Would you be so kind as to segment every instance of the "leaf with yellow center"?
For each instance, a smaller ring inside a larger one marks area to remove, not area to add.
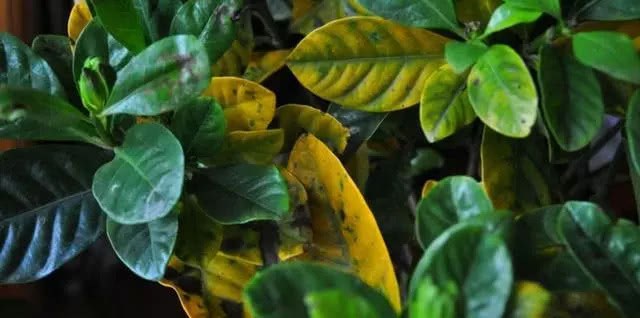
[[[266,79],[285,65],[285,61],[291,50],[276,50],[276,51],[253,53],[248,66],[244,73],[243,78],[259,83]]]
[[[301,132],[307,132],[312,134],[327,144],[334,152],[341,153],[345,150],[350,133],[338,120],[329,114],[319,110],[310,106],[294,104],[280,106],[276,111],[280,126],[285,132],[285,146],[292,146]]]
[[[288,66],[303,85],[315,94],[325,99],[350,108],[374,112],[383,112],[407,108],[418,103],[427,78],[444,63],[444,47],[449,40],[435,33],[417,28],[410,28],[376,17],[351,17],[334,21],[312,32],[303,39],[288,58]]]
[[[87,24],[92,20],[92,16],[88,6],[85,1],[80,1],[75,3],[72,9],[68,20],[67,29],[68,35],[73,41],[77,40],[80,34]]]
[[[227,131],[231,132],[241,130],[261,130],[266,129],[273,118],[275,113],[276,97],[274,93],[257,83],[245,79],[234,77],[213,77],[208,88],[203,93],[203,95],[215,98],[222,106],[227,122]]]
[[[301,259],[328,261],[342,265],[356,274],[366,283],[379,290],[385,295],[396,310],[400,311],[400,299],[397,281],[388,251],[374,217],[357,187],[335,155],[318,139],[312,135],[307,135],[300,138],[291,152],[287,169],[303,183],[309,195],[309,207],[311,212],[313,233],[312,250]]]
[[[280,152],[283,147],[284,141],[284,132],[281,128],[271,130],[247,131],[235,131],[230,133],[226,136],[220,149],[215,157],[206,159],[206,162],[212,164],[226,164],[235,163],[266,164],[271,163],[276,155]]]

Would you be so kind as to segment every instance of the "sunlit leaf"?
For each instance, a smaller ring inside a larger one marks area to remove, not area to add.
[[[341,153],[345,150],[349,136],[349,130],[342,125],[338,120],[329,114],[319,110],[310,106],[293,104],[279,106],[276,112],[280,126],[285,132],[285,145],[292,146],[300,134],[304,132],[312,134],[321,140],[337,153]]]

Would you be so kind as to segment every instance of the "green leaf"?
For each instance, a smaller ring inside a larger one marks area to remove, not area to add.
[[[479,183],[470,177],[462,176],[455,176],[446,178],[438,182],[424,198],[419,202],[416,213],[416,228],[418,240],[423,248],[428,248],[431,242],[435,239],[448,228],[461,221],[466,220],[484,213],[493,213],[493,206],[487,195]]]
[[[456,32],[461,30],[456,18],[455,9],[452,0],[357,0],[361,5],[376,15],[407,25],[422,28],[438,28],[447,29]]]
[[[80,111],[60,98],[40,91],[29,89],[10,87],[0,87],[0,137],[27,140],[51,140],[82,141],[104,146],[103,142],[98,137],[94,126]]]
[[[625,220],[620,220],[614,225],[598,206],[589,202],[569,202],[564,205],[558,220],[561,238],[567,245],[572,255],[598,284],[607,295],[610,301],[629,317],[635,316],[640,310],[640,304],[637,300],[640,295],[640,278],[637,274],[640,267],[640,231],[637,225]]]
[[[445,47],[445,57],[448,63],[457,74],[463,73],[475,63],[489,48],[481,41],[467,42],[450,41]]]
[[[597,0],[593,1],[589,1],[580,11],[580,18],[587,20],[612,21],[631,20],[640,18],[640,3],[634,0]]]
[[[453,134],[476,119],[476,115],[469,101],[467,90],[466,77],[462,76],[456,74],[450,65],[446,64],[442,66],[427,79],[422,95],[420,106],[420,121],[422,129],[428,141],[432,143],[439,141]]]
[[[223,237],[223,226],[211,219],[197,203],[195,199],[191,196],[185,196],[179,218],[179,229],[174,253],[179,259],[192,266],[202,269],[206,269],[208,265],[218,254]]]
[[[543,115],[548,128],[560,147],[569,152],[578,150],[589,144],[601,128],[605,112],[603,98],[599,83],[594,73],[590,68],[583,65],[570,55],[562,55],[554,46],[546,46],[541,49],[538,77],[541,90]]]
[[[426,317],[451,318],[456,318],[456,302],[459,292],[455,284],[452,282],[445,283],[443,289],[433,283],[433,282],[428,276],[419,285],[414,300],[409,303],[409,317],[414,318]]]
[[[70,39],[65,36],[53,35],[40,35],[35,38],[32,43],[32,49],[34,53],[43,58],[53,70],[63,87],[66,95],[70,100],[71,104],[80,105],[80,100],[77,92],[72,70],[73,53]]]
[[[143,18],[140,14],[141,12],[135,7],[141,4],[140,1],[126,0],[92,0],[97,16],[104,25],[105,29],[119,42],[123,44],[128,49],[134,53],[138,53],[144,50],[147,44],[146,36],[147,30],[144,24]]]
[[[83,30],[75,45],[73,60],[73,75],[75,80],[79,81],[83,66],[86,60],[93,57],[99,57],[103,62],[108,63],[115,72],[120,71],[132,59],[132,53],[107,32],[102,25],[97,19],[93,19]]]
[[[146,12],[147,27],[150,37],[155,41],[164,38],[170,34],[171,23],[178,11],[183,6],[183,0],[178,1],[172,0],[154,0]],[[140,1],[149,1],[147,0],[137,0]]]
[[[236,27],[233,17],[242,5],[243,0],[190,0],[183,4],[177,13],[171,25],[171,34],[190,34],[196,36],[204,46],[207,52],[210,61],[217,61],[231,46],[236,37]]]
[[[584,32],[576,34],[573,38],[573,51],[577,59],[584,64],[602,72],[614,78],[638,84],[640,84],[640,55],[636,52],[633,41],[626,35],[618,32],[600,31],[594,32]]]
[[[219,103],[212,98],[200,97],[192,103],[178,109],[175,113],[172,120],[172,131],[180,141],[186,157],[210,157],[216,154],[222,145],[226,128],[226,123],[223,110]]]
[[[534,82],[523,60],[513,49],[505,45],[493,45],[478,61],[472,69],[467,82],[469,98],[476,113],[483,122],[492,129],[504,135],[519,138],[528,136],[536,120],[538,103],[538,98]]]
[[[136,56],[120,71],[105,110],[101,115],[110,115],[122,113],[147,116],[160,114],[168,111],[175,110],[193,100],[208,86],[210,79],[210,66],[204,47],[195,37],[188,35],[180,35],[163,39],[153,44]]]
[[[90,186],[94,171],[108,159],[108,154],[89,146],[71,146],[49,145],[22,149],[11,150],[0,154],[0,243],[0,282],[12,284],[34,281],[47,275],[80,253],[97,239],[102,233],[104,226],[104,219],[100,209],[91,193]]]
[[[562,19],[561,6],[559,0],[506,0],[505,2],[511,6],[526,10],[533,11],[539,11],[547,13],[553,16],[558,20]]]
[[[336,289],[332,290],[325,290],[311,293],[306,296],[304,301],[308,308],[308,314],[310,318],[333,318],[337,317],[352,318],[358,318],[362,317],[373,318],[382,318],[376,311],[374,306],[365,298],[354,293]],[[388,318],[397,317],[392,315]]]
[[[93,193],[102,208],[109,217],[120,224],[139,224],[159,219],[165,216],[171,211],[181,194],[184,174],[184,157],[179,141],[165,128],[161,125],[156,123],[139,124],[128,130],[122,145],[114,149],[115,158],[97,171],[93,181]]]
[[[635,175],[640,175],[640,89],[634,93],[634,94],[629,103],[626,115],[625,129],[628,146],[629,158],[629,162]]]
[[[369,140],[378,129],[383,121],[387,117],[388,113],[373,113],[345,108],[337,104],[333,103],[327,108],[327,112],[349,129],[350,136],[343,155],[346,158],[354,154],[360,147],[364,143]]]
[[[482,37],[485,37],[491,34],[511,27],[518,24],[534,22],[540,18],[543,13],[539,11],[523,9],[508,2],[501,5],[494,11]]]
[[[6,85],[8,86],[39,91],[63,98],[65,97],[64,90],[53,70],[45,60],[34,54],[32,50],[15,37],[6,33],[0,33],[0,86]]]
[[[289,199],[287,184],[275,166],[268,166],[245,164],[239,164],[232,166],[204,169],[194,176],[188,188],[191,193],[195,194],[206,213],[215,220],[223,224],[240,224],[258,220],[279,220],[288,215],[289,211]]]
[[[380,317],[394,317],[395,313],[384,296],[374,289],[368,286],[356,277],[328,266],[314,263],[293,262],[289,263],[282,263],[268,268],[254,277],[245,288],[243,297],[253,317],[258,318],[298,317],[309,317],[305,303],[305,298],[312,293],[330,290],[339,290],[366,299]]]
[[[511,260],[506,244],[498,234],[485,232],[482,225],[461,224],[451,228],[438,237],[429,247],[418,264],[411,280],[409,288],[409,299],[415,300],[418,288],[423,280],[430,278],[438,288],[445,289],[453,281],[459,291],[458,301],[468,318],[479,317],[501,317],[505,310],[510,295],[513,282],[513,276]]]
[[[416,151],[410,162],[409,176],[414,177],[418,176],[431,170],[436,169],[442,168],[445,160],[439,152],[431,148],[420,148],[416,150]]]
[[[132,271],[137,275],[145,279],[156,281],[163,278],[168,261],[172,254],[178,231],[178,212],[173,212],[162,218],[146,223],[136,224],[130,225],[120,224],[110,219],[107,220],[106,229],[109,240],[114,250],[122,262]]]

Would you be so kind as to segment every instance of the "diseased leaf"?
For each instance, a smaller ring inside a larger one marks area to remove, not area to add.
[[[91,244],[101,235],[104,228],[104,218],[99,207],[91,193],[90,186],[94,171],[108,159],[108,154],[89,146],[48,145],[22,149],[11,150],[0,154],[0,253],[0,282],[7,284],[25,283],[39,279],[47,275],[80,253]]]
[[[177,110],[172,119],[172,131],[180,141],[186,157],[194,156],[197,157],[211,157],[216,154],[222,145],[226,128],[226,123],[221,105],[213,99],[209,98],[198,98],[196,101]]]
[[[219,255],[229,259],[258,266],[263,266],[263,256],[260,244],[262,237],[261,231],[250,224],[232,225],[228,225],[224,226],[224,233],[220,248]],[[281,227],[278,231],[279,246],[278,247],[278,259],[282,262],[300,255],[304,252],[304,248],[301,242],[296,242],[290,237],[280,235],[282,230]],[[288,214],[285,219],[292,219],[294,217]],[[282,224],[284,220],[277,220]]]
[[[496,209],[506,209],[518,212],[523,212],[535,208],[550,204],[552,200],[550,184],[551,176],[554,176],[552,168],[546,161],[547,155],[540,149],[545,149],[544,142],[535,136],[522,140],[505,137],[485,127],[481,148],[481,171],[483,184]]]
[[[451,228],[437,238],[425,252],[417,266],[410,283],[409,290],[409,299],[415,300],[418,288],[424,279],[431,279],[438,288],[445,289],[452,281],[459,291],[457,302],[467,317],[501,317],[505,310],[510,295],[513,282],[513,272],[510,255],[506,244],[498,234],[485,232],[483,225],[460,224]]]
[[[540,18],[542,14],[542,12],[535,10],[529,10],[513,5],[509,2],[501,5],[494,11],[488,24],[484,32],[483,37],[485,37],[491,34],[511,27],[518,24],[534,22]]]
[[[230,47],[236,36],[236,28],[233,17],[242,4],[243,0],[189,0],[181,6],[171,24],[171,34],[190,34],[196,36],[206,49],[210,61],[217,61]]]
[[[519,138],[528,136],[536,120],[538,103],[538,98],[534,82],[525,64],[518,54],[510,47],[503,45],[494,45],[480,58],[469,74],[467,82],[469,98],[472,106],[478,116],[487,126],[503,135]]]
[[[541,89],[543,114],[546,123],[551,133],[562,149],[568,151],[575,151],[587,146],[600,130],[605,113],[603,98],[599,83],[593,71],[570,56],[563,55],[551,46],[546,46],[541,49],[540,56],[540,65],[538,75]]]
[[[185,196],[182,201],[182,205],[179,216],[179,229],[177,236],[174,254],[182,261],[191,266],[199,267],[210,262],[215,258],[219,251],[223,236],[223,226],[215,221],[207,215],[197,201],[194,196]]]
[[[573,51],[577,59],[584,64],[602,72],[614,78],[637,84],[640,84],[640,56],[635,50],[633,42],[628,36],[617,32],[599,31],[593,32],[582,32],[577,34],[572,37]]]
[[[188,190],[197,197],[205,212],[216,221],[223,224],[240,224],[260,220],[280,220],[289,213],[289,198],[286,183],[275,166],[265,166],[245,164],[238,165],[200,170],[189,183]]]
[[[334,21],[316,30],[303,39],[288,58],[288,65],[300,82],[313,93],[325,99],[349,108],[367,111],[380,112],[402,109],[418,104],[425,80],[444,62],[444,47],[448,39],[422,29],[404,27],[382,19],[373,17],[352,17]]]
[[[280,126],[285,132],[285,144],[289,147],[293,145],[300,134],[304,132],[312,134],[322,141],[334,151],[337,153],[341,153],[345,150],[349,136],[349,130],[342,125],[337,119],[330,115],[310,106],[293,104],[280,106],[277,110],[277,115]]]
[[[260,83],[283,67],[286,63],[286,59],[291,52],[291,50],[277,50],[262,53],[254,52],[248,65],[242,77],[248,80]]]
[[[158,123],[148,123],[137,125],[128,130],[122,146],[114,148],[115,159],[104,165],[96,172],[93,182],[93,193],[102,208],[109,217],[120,224],[137,224],[144,223],[159,219],[170,213],[181,194],[184,174],[184,156],[179,142],[168,130]]]
[[[456,32],[462,31],[457,22],[453,0],[418,0],[414,1],[408,0],[358,0],[358,2],[368,10],[376,15],[410,26],[422,28],[436,28],[445,29]]]
[[[450,41],[445,47],[445,57],[447,62],[457,74],[464,73],[469,68],[474,65],[479,58],[489,49],[483,42],[464,42]]]
[[[480,184],[473,179],[465,176],[454,176],[442,180],[437,183],[419,203],[416,212],[416,228],[418,240],[422,247],[426,249],[440,234],[453,225],[484,213],[494,213],[492,204]]]
[[[366,283],[385,294],[396,310],[400,309],[399,290],[393,269],[386,247],[374,218],[358,189],[338,160],[324,144],[312,135],[300,137],[290,155],[287,169],[303,183],[310,197],[309,206],[312,216],[313,240],[311,250],[305,259],[314,260],[327,260],[347,267]],[[333,228],[331,224],[338,224],[338,229]]]
[[[466,78],[455,73],[451,66],[445,64],[432,74],[425,83],[420,106],[420,120],[422,129],[428,141],[433,143],[452,135],[460,129],[474,121],[476,117],[476,115],[469,101],[467,90]]]
[[[107,220],[106,230],[110,241],[117,255],[127,267],[140,277],[150,280],[160,280],[164,275],[166,267],[173,250],[178,232],[178,212],[173,212],[162,218],[145,223],[130,225],[120,224],[110,219]]]
[[[215,98],[221,105],[224,111],[227,124],[227,128],[229,132],[241,130],[266,130],[275,114],[276,101],[276,97],[274,93],[259,84],[241,78],[231,77],[213,77],[208,87],[203,93],[203,95]]]
[[[245,131],[237,131],[231,132],[226,136],[221,148],[213,157],[205,159],[206,162],[219,165],[236,163],[240,162],[254,164],[270,164],[280,152],[284,144],[284,132],[281,128],[271,130]]]
[[[329,290],[339,290],[356,295],[368,301],[374,312],[378,313],[380,317],[395,317],[395,312],[382,294],[364,283],[354,276],[324,265],[304,262],[296,262],[292,263],[283,263],[268,268],[255,277],[247,286],[243,294],[243,298],[247,303],[253,317],[260,318],[293,317],[315,317],[307,313],[305,298],[314,293]]]
[[[195,37],[188,35],[181,35],[166,38],[154,43],[132,59],[123,69],[118,72],[118,77],[102,115],[126,114],[150,116],[177,109],[190,102],[202,93],[209,83],[210,74],[208,58],[202,45]]]
[[[335,118],[344,126],[348,128],[350,137],[347,143],[347,146],[343,154],[344,157],[348,157],[354,154],[359,149],[361,145],[369,140],[378,129],[388,114],[386,113],[374,113],[344,108],[336,104],[330,104],[326,111]]]

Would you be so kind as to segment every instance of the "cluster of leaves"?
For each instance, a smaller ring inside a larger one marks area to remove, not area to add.
[[[634,0],[565,1],[555,0],[325,0],[267,1],[219,0],[92,0],[75,4],[69,19],[69,36],[41,35],[28,47],[9,34],[0,34],[0,137],[39,141],[39,145],[0,154],[0,283],[30,282],[45,276],[87,248],[104,231],[122,262],[140,277],[174,288],[190,318],[235,316],[225,303],[242,303],[246,314],[258,317],[395,317],[401,312],[411,317],[566,317],[576,315],[599,317],[632,317],[638,312],[640,227],[601,210],[611,208],[607,198],[625,159],[630,165],[623,177],[640,187],[640,90],[640,5]],[[427,179],[420,196],[414,185]]]

